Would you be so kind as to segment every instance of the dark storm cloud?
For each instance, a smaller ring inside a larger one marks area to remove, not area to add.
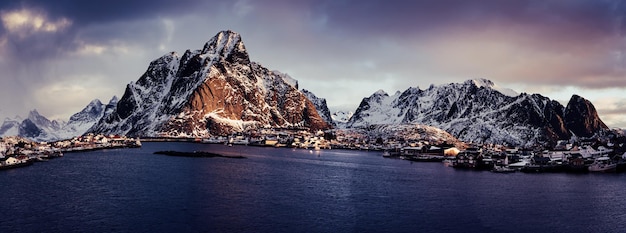
[[[614,30],[612,26],[616,16],[625,16],[626,6],[622,1],[605,1],[573,0],[569,1],[553,0],[481,0],[477,1],[455,0],[423,1],[396,1],[364,0],[362,1],[328,1],[315,9],[316,13],[327,16],[330,24],[342,29],[366,34],[377,33],[391,33],[403,35],[411,35],[444,29],[451,27],[457,29],[465,27],[479,29],[484,26],[498,24],[514,26],[519,25],[527,25],[539,28],[554,30],[569,29],[567,30],[582,29],[589,31],[610,33]]]
[[[85,88],[94,88],[94,83],[120,85],[119,81],[103,81],[107,76],[103,72],[109,74],[108,78],[131,77],[125,72],[117,72],[129,69],[121,64],[115,64],[111,61],[129,61],[129,59],[120,59],[120,56],[138,58],[137,52],[155,50],[166,35],[161,19],[198,9],[201,1],[71,1],[67,0],[51,1],[4,1],[0,2],[0,14],[3,18],[0,25],[0,70],[4,71],[0,76],[3,88],[0,97],[4,115],[21,114],[25,111],[34,108],[43,109],[45,113],[50,113],[50,108],[64,106],[62,102],[74,104],[84,98],[83,102],[88,102],[93,96],[86,96]],[[103,90],[112,90],[110,86],[102,86],[102,90],[90,91],[102,95]],[[67,110],[59,109],[53,114],[67,114]],[[201,10],[210,14],[212,7]],[[101,77],[100,81],[94,81],[94,77]],[[19,102],[11,101],[17,97]],[[136,54],[125,54],[130,51]],[[71,60],[74,64],[68,65]],[[49,99],[54,96],[58,98]]]
[[[44,9],[53,17],[68,17],[80,25],[107,22],[116,21],[124,21],[163,16],[170,16],[174,14],[182,14],[198,8],[199,5],[202,5],[208,1],[196,0],[94,0],[87,1],[79,0],[57,0],[53,1],[41,0],[24,0],[24,1],[4,3],[4,6],[13,7],[23,7]],[[212,10],[208,8],[205,10]]]
[[[356,101],[379,88],[403,90],[410,86],[455,82],[477,77],[485,77],[503,85],[519,83],[529,86],[552,86],[566,84],[571,86],[600,88],[608,86],[625,86],[626,44],[626,1],[590,0],[475,0],[390,1],[370,0],[238,0],[234,1],[172,0],[139,1],[125,0],[93,1],[73,0],[12,0],[0,2],[0,14],[26,9],[43,16],[51,23],[67,21],[72,23],[56,31],[25,34],[10,33],[0,24],[0,67],[4,86],[22,86],[2,91],[28,95],[54,85],[59,87],[56,93],[69,93],[63,87],[76,84],[75,93],[89,93],[88,88],[102,86],[112,89],[122,89],[125,84],[141,75],[149,61],[167,52],[198,48],[219,30],[230,29],[240,32],[253,59],[270,68],[290,73],[304,86],[329,100],[329,104]],[[93,84],[87,87],[79,79],[91,79]],[[345,89],[352,86],[359,79],[359,88]],[[76,94],[67,95],[67,99],[76,98]],[[83,97],[86,104],[91,97]]]
[[[620,1],[593,1],[575,0],[569,1],[547,0],[511,0],[507,1],[493,0],[468,1],[464,0],[414,1],[353,0],[333,1],[299,1],[272,0],[268,1],[248,1],[263,10],[255,12],[259,17],[281,17],[288,11],[303,14],[308,13],[322,22],[332,32],[362,36],[387,37],[399,40],[416,37],[427,37],[431,33],[450,30],[476,30],[495,25],[502,27],[519,27],[532,33],[564,40],[578,40],[585,38],[625,32],[626,23],[621,22],[626,11],[626,5]],[[25,7],[45,10],[52,19],[64,17],[72,21],[72,28],[58,38],[51,38],[51,43],[62,49],[73,46],[71,42],[77,30],[90,25],[106,24],[189,14],[215,14],[226,5],[230,6],[238,3],[225,3],[218,1],[186,0],[164,0],[142,1],[115,0],[103,1],[59,0],[55,1],[37,0],[25,1],[11,1],[0,3],[3,9]],[[150,30],[133,30],[126,31],[120,30],[114,32],[104,31],[82,34],[92,40],[106,40],[112,37],[132,37],[139,33],[150,33]],[[21,48],[38,41],[27,41],[23,43],[14,42]],[[59,51],[51,50],[52,55]]]
[[[56,33],[34,33],[27,36],[11,35],[3,28],[0,35],[6,35],[8,42],[8,49],[11,57],[20,62],[27,61],[35,62],[39,60],[57,57],[69,52],[73,52],[86,41],[91,42],[106,43],[111,40],[117,40],[132,39],[139,40],[143,37],[158,37],[159,30],[153,24],[141,25],[129,23],[130,22],[161,17],[166,17],[191,11],[198,8],[205,1],[185,0],[170,1],[166,0],[142,1],[125,1],[119,0],[97,1],[63,0],[51,1],[38,0],[24,1],[11,1],[0,3],[0,9],[5,13],[13,10],[28,9],[34,12],[43,14],[47,19],[52,21],[62,19],[68,19],[72,24],[63,30]],[[203,9],[210,13],[211,8]],[[107,24],[113,26],[107,28]]]

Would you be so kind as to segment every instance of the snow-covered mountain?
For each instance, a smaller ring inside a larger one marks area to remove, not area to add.
[[[385,92],[381,90],[362,100],[361,104],[347,123],[347,127],[363,127],[380,124],[399,124],[414,123],[434,126],[445,130],[461,140],[471,142],[496,143],[504,143],[512,145],[531,145],[537,143],[552,143],[559,139],[569,139],[572,131],[579,136],[589,136],[600,130],[607,128],[597,115],[592,104],[578,96],[573,96],[566,108],[556,101],[537,94],[530,95],[525,93],[514,96],[514,92],[498,88],[489,80],[480,79],[437,86],[432,85],[424,90],[414,87],[409,88],[403,92],[398,92],[391,96]],[[582,113],[581,109],[587,110]]]
[[[37,110],[32,110],[27,118],[20,124],[19,135],[28,138],[32,139],[36,141],[52,141],[60,139],[57,133],[65,122],[60,123],[55,120],[51,120],[39,114]]]
[[[99,99],[95,99],[90,102],[86,107],[79,112],[75,114],[70,117],[68,122],[58,132],[59,138],[64,139],[70,138],[81,135],[85,134],[90,128],[102,118],[107,111],[112,112],[116,107],[118,99],[115,95],[106,105],[102,103]]]
[[[14,136],[19,135],[19,131],[20,125],[23,120],[21,117],[17,116],[16,117],[12,119],[10,118],[6,118],[3,123],[0,127],[0,137],[9,136]]]
[[[262,127],[288,127],[297,126],[315,129],[323,129],[331,127],[319,115],[313,103],[301,92],[297,89],[297,82],[287,75],[276,71],[271,71],[257,63],[251,62],[248,54],[239,34],[231,31],[222,31],[206,43],[203,48],[195,51],[187,50],[181,57],[175,52],[169,53],[151,62],[146,72],[135,82],[128,84],[124,94],[113,111],[106,113],[100,121],[91,128],[89,132],[135,136],[147,136],[190,137],[226,134]]]
[[[351,111],[335,111],[331,116],[333,120],[334,121],[336,122],[347,123],[354,113]]]
[[[104,112],[105,105],[98,99],[94,99],[82,110],[79,112],[73,115],[69,118],[68,124],[73,123],[93,122],[94,121],[99,120]]]
[[[7,118],[0,127],[0,136],[21,136],[36,141],[54,141],[71,138],[77,136],[82,135],[98,121],[103,117],[106,107],[115,107],[118,98],[114,97],[108,105],[103,104],[97,99],[92,101],[81,111],[71,116],[68,122],[51,120],[42,115],[36,110],[32,110],[29,114],[28,118],[24,119],[18,116],[13,119]]]
[[[316,108],[318,113],[322,118],[325,121],[331,124],[335,125],[331,116],[330,110],[329,109],[325,98],[320,98],[318,97],[313,93],[305,89],[302,89],[301,92],[313,103]]]
[[[11,136],[22,136],[37,141],[51,141],[59,139],[57,133],[66,122],[59,122],[55,120],[51,120],[39,114],[37,110],[33,110],[29,112],[28,118],[24,119],[18,116],[12,119],[6,118],[0,128],[0,137]]]
[[[351,111],[336,111],[332,113],[331,117],[333,121],[333,122],[337,128],[346,128],[347,124],[354,113]]]

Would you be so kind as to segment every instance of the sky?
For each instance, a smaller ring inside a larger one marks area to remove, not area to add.
[[[252,60],[270,69],[287,73],[299,81],[299,86],[327,99],[330,110],[355,110],[362,99],[381,89],[391,94],[412,87],[428,88],[431,84],[437,85],[462,82],[469,79],[486,78],[500,86],[527,93],[539,93],[566,105],[573,93],[589,99],[595,106],[604,122],[610,127],[626,128],[626,0],[434,0],[430,1],[336,0],[247,0],[225,1],[195,0],[89,0],[2,0],[0,7],[0,117],[26,116],[33,108],[48,118],[66,120],[96,98],[107,103],[115,94],[120,98],[127,84],[138,79],[145,71],[151,61],[169,52],[201,49],[204,43],[220,31],[230,29],[240,34]]]

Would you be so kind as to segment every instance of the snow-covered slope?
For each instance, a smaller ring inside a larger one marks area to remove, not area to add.
[[[64,122],[59,123],[58,121],[54,120],[50,120],[43,116],[39,114],[37,110],[32,110],[27,118],[20,124],[19,135],[36,141],[52,141],[60,139],[57,133],[61,128]]]
[[[33,110],[29,112],[28,118],[24,119],[18,116],[13,119],[6,118],[0,128],[0,137],[11,136],[21,136],[36,141],[53,141],[59,139],[58,132],[65,123],[65,122],[52,121],[39,114],[37,110]]]
[[[10,118],[6,118],[3,123],[0,127],[0,137],[11,136],[15,136],[19,135],[19,129],[20,125],[23,120],[21,117],[17,116],[16,117],[12,119]]]
[[[331,116],[334,122],[347,123],[354,113],[351,111],[335,111]]]
[[[66,139],[85,134],[88,130],[104,116],[105,112],[111,112],[116,106],[118,100],[115,95],[106,105],[97,99],[92,100],[86,107],[79,112],[71,116],[68,121],[57,134],[62,139]]]
[[[347,124],[354,113],[351,111],[335,111],[331,116],[333,122],[337,128],[346,128]]]
[[[427,90],[412,87],[401,93],[396,93],[392,97],[383,91],[379,91],[364,99],[348,123],[348,127],[364,127],[375,124],[401,124],[412,123],[430,125],[443,129],[460,139],[468,142],[501,143],[513,145],[529,145],[537,143],[552,143],[558,139],[566,139],[570,138],[570,130],[565,126],[564,116],[565,108],[559,103],[537,94],[530,95],[524,94],[513,96],[511,91],[504,95],[490,80],[469,80],[463,83],[455,83],[437,86],[431,85]],[[584,116],[598,119],[593,121],[601,121],[596,116]],[[591,129],[598,130],[604,127]]]
[[[445,131],[435,127],[417,124],[401,124],[399,125],[374,125],[370,127],[370,131],[381,132],[388,137],[391,136],[395,138],[402,138],[407,141],[427,141],[435,143],[445,143],[454,144],[458,146],[462,144],[459,140],[452,135]]]
[[[231,31],[222,31],[206,43],[202,49],[193,51],[188,50],[181,56],[174,52],[169,53],[153,61],[137,82],[131,82],[114,110],[107,114],[89,130],[90,132],[136,136],[146,136],[191,137],[224,134],[262,127],[282,127],[301,126],[316,129],[322,129],[330,127],[319,115],[314,106],[297,88],[297,82],[287,75],[276,71],[271,71],[257,63],[251,61],[239,34]]]
[[[484,79],[472,79],[474,80],[469,80],[475,85],[478,87],[483,87],[495,90],[507,96],[511,97],[515,97],[519,95],[520,94],[511,89],[498,86],[490,80]]]

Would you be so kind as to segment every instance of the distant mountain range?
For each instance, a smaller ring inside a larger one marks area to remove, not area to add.
[[[352,111],[337,111],[333,113],[332,113],[331,117],[334,124],[339,128],[347,128],[347,123],[348,123],[350,119],[354,114]]]
[[[439,128],[464,141],[471,142],[525,145],[552,143],[559,139],[568,139],[572,136],[589,137],[608,128],[598,116],[594,106],[584,98],[574,94],[565,108],[558,102],[537,94],[519,94],[510,89],[499,87],[489,80],[479,79],[430,87],[424,90],[415,87],[390,95],[381,90],[362,100],[355,112],[330,112],[325,100],[304,89],[299,90],[298,82],[286,74],[268,69],[257,63],[251,61],[240,35],[231,31],[222,31],[205,43],[201,49],[185,51],[181,57],[175,52],[168,53],[150,63],[146,72],[135,82],[128,83],[124,95],[118,100],[116,96],[106,105],[95,99],[81,111],[73,115],[68,122],[49,121],[34,109],[27,118],[6,119],[0,128],[0,136],[18,135],[41,141],[52,141],[89,133],[118,134],[134,137],[202,137],[213,135],[222,135],[265,127],[295,127],[315,130],[335,128],[363,129],[374,127],[389,131],[393,128],[407,128],[402,125],[425,125]]]
[[[22,120],[19,116],[12,119],[6,119],[0,128],[0,136],[20,136],[37,141],[53,141],[75,137],[83,134],[97,122],[101,119],[105,112],[115,107],[117,103],[117,97],[113,97],[107,105],[103,104],[97,99],[92,101],[81,111],[71,116],[67,122],[51,120],[39,114],[37,110],[32,110],[29,114],[28,118]]]

